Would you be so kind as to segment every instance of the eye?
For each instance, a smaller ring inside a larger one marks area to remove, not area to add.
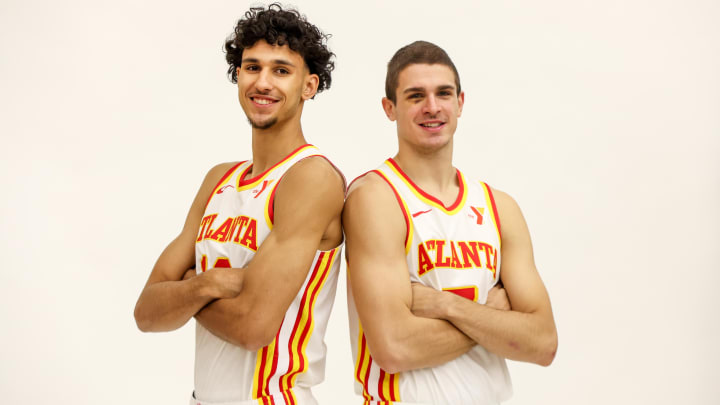
[[[438,95],[441,96],[448,97],[453,95],[453,92],[450,90],[442,90],[438,92]]]
[[[418,99],[423,97],[423,94],[421,93],[412,93],[408,95],[408,99]]]
[[[246,71],[252,72],[259,71],[260,69],[260,67],[256,65],[250,64],[249,64],[244,67],[245,72]]]
[[[290,71],[284,68],[277,68],[275,72],[281,75],[286,75],[290,74]]]

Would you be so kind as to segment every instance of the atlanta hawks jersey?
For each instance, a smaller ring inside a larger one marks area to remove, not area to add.
[[[454,203],[448,207],[415,185],[393,159],[388,159],[374,172],[390,186],[399,204],[406,223],[405,254],[411,281],[438,289],[452,292],[479,303],[485,303],[489,291],[500,279],[500,226],[491,188],[483,182],[467,182],[461,172],[457,171],[459,193]],[[495,404],[510,397],[512,389],[505,360],[477,345],[466,354],[439,366],[391,374],[385,372],[371,358],[350,290],[348,288],[352,347],[355,364],[355,392],[365,397],[365,404],[386,404],[390,402],[438,404]]]
[[[238,402],[256,400],[258,404],[315,404],[308,388],[324,380],[326,348],[323,340],[335,295],[341,245],[329,251],[317,251],[304,283],[289,307],[273,342],[259,351],[250,351],[220,339],[198,323],[196,327],[195,390],[194,395],[198,402]],[[322,156],[314,146],[304,145],[263,173],[253,178],[246,179],[252,168],[252,161],[241,162],[228,171],[215,188],[207,204],[196,241],[196,258],[198,273],[213,267],[245,267],[254,256],[258,248],[273,229],[273,202],[276,188],[282,177],[296,162],[311,156]]]

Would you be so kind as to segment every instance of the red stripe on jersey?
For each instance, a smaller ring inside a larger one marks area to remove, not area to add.
[[[491,203],[498,230],[498,233],[501,234],[501,227],[498,210],[497,209],[494,197],[490,186],[486,183],[484,183],[485,186],[487,190]]]
[[[256,397],[259,398],[263,397],[263,393],[265,389],[264,385],[266,382],[264,378],[264,374],[266,365],[266,361],[268,349],[268,346],[265,346],[262,350],[262,358],[260,367],[258,375],[258,384],[257,388]]]
[[[264,176],[269,172],[285,162],[291,158],[298,152],[303,149],[313,145],[306,144],[299,147],[293,151],[277,163],[260,174],[250,179],[244,180],[242,177],[239,179],[238,186],[244,186],[255,182],[260,179]],[[248,166],[252,168],[252,165]]]
[[[446,207],[442,201],[431,195],[427,193],[414,183],[411,179],[400,167],[392,158],[389,158],[388,161],[416,191],[424,197],[442,207],[447,211],[451,211],[458,207],[462,201],[465,193],[465,187],[464,182],[461,176],[459,171],[456,169],[458,184],[459,182],[459,190],[457,198],[454,202],[450,207]]]
[[[231,167],[221,178],[217,183],[213,189],[207,201],[206,200],[205,208],[206,210],[210,201],[217,191],[218,187],[234,172],[236,168],[248,161],[242,161]]]
[[[402,199],[397,191],[390,181],[386,178],[384,174],[377,170],[371,171],[375,173],[389,185],[394,194],[402,212],[406,225],[406,234],[404,244],[406,247],[410,236],[410,219],[409,214],[406,210]]]
[[[276,373],[279,354],[279,338],[281,329],[284,322],[284,319],[283,319],[276,335],[275,340],[275,345],[273,355],[273,360],[270,373],[264,383],[264,391],[265,395],[269,395],[269,383],[271,379]]]
[[[310,327],[313,321],[313,316],[314,302],[324,281],[328,274],[333,262],[333,258],[335,254],[336,250],[332,250],[328,259],[326,265],[321,274],[320,279],[316,284],[310,295],[310,308],[307,321],[304,329],[301,335],[298,347],[300,350],[299,357],[300,361],[300,365],[299,369],[289,375],[287,379],[291,380],[305,367],[306,361],[304,350],[302,350],[309,336]]]
[[[291,335],[288,341],[288,348],[289,358],[288,371],[292,370],[294,365],[293,346],[293,342],[303,315],[304,309],[305,308],[308,296],[308,289],[312,283],[312,281],[316,276],[325,253],[326,252],[321,252],[316,264],[306,286],[306,289],[303,293],[303,297],[301,301]],[[288,374],[284,374],[279,380],[279,386],[280,392],[291,388],[293,387],[283,387],[283,380],[288,381]],[[297,356],[301,356],[299,352]]]

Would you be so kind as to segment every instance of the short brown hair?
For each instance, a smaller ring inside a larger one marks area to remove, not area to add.
[[[396,103],[396,93],[398,85],[399,73],[409,65],[414,64],[439,64],[447,66],[454,72],[457,95],[461,92],[459,75],[453,62],[444,50],[438,46],[429,42],[423,41],[416,41],[399,49],[394,55],[388,64],[385,87],[386,97],[394,103]]]

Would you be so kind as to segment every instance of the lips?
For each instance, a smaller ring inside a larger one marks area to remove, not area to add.
[[[427,130],[434,131],[432,130],[437,130],[445,126],[446,123],[442,121],[438,120],[434,120],[430,121],[426,121],[418,124],[418,125]]]
[[[260,95],[253,95],[249,97],[250,99],[256,106],[263,107],[269,106],[274,104],[278,102],[278,100],[274,98],[266,96]]]

